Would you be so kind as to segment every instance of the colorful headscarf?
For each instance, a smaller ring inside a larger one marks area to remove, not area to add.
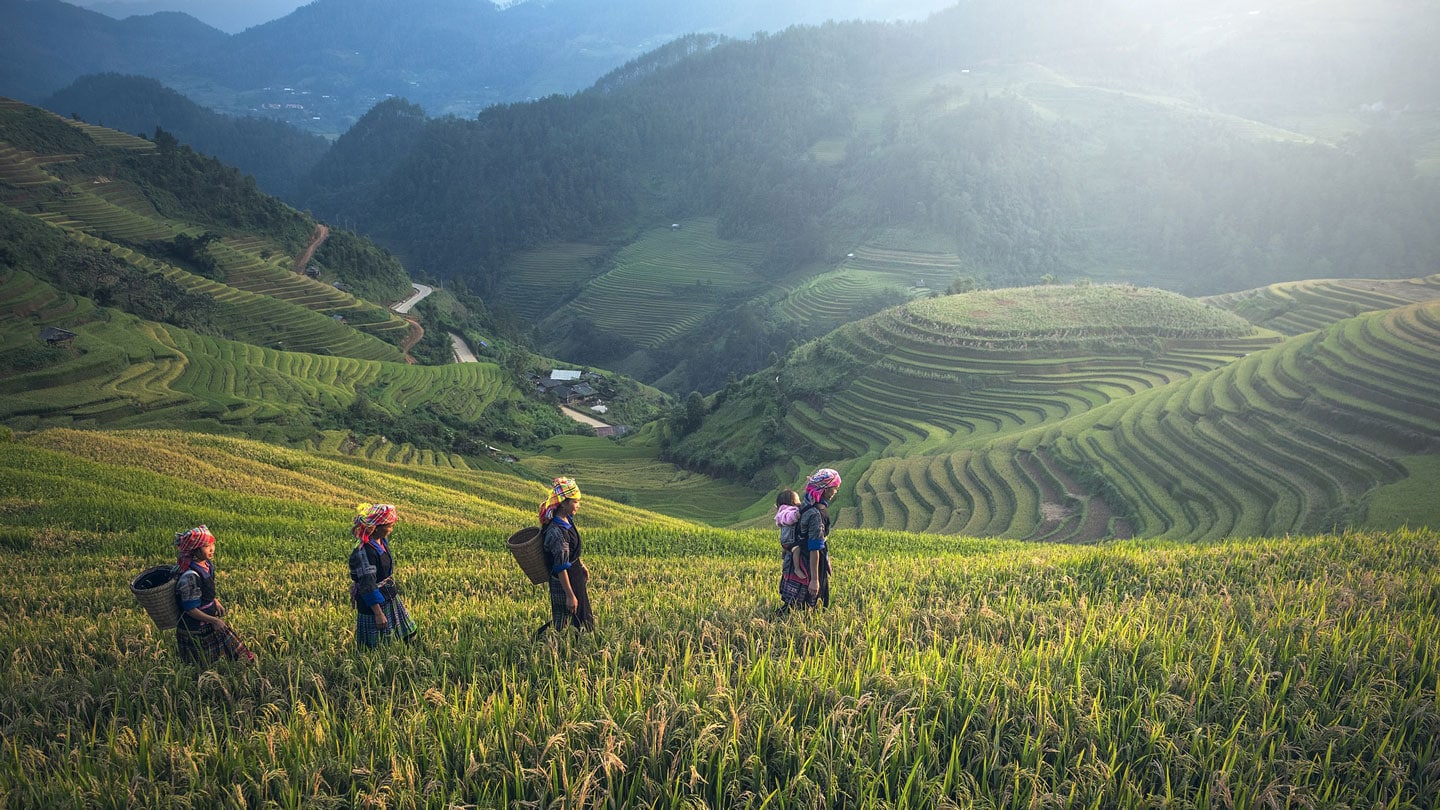
[[[363,543],[370,542],[372,532],[379,526],[397,523],[398,515],[394,506],[389,504],[361,504],[357,507],[357,513],[352,528],[352,533]]]
[[[539,521],[542,526],[549,522],[553,519],[555,509],[566,499],[572,499],[579,500],[582,496],[579,487],[572,479],[565,477],[554,478],[551,493],[541,505],[539,511]]]
[[[805,492],[806,501],[812,503],[818,502],[826,489],[833,487],[838,488],[841,484],[841,477],[836,470],[829,468],[820,468],[807,481]]]
[[[174,541],[177,552],[177,567],[182,570],[188,568],[192,560],[194,552],[207,545],[215,542],[215,538],[206,525],[202,524],[189,530],[175,534]]]

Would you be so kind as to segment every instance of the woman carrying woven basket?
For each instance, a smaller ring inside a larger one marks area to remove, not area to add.
[[[804,552],[802,558],[805,562],[803,574],[807,584],[806,590],[800,594],[800,600],[796,607],[811,608],[821,605],[828,607],[830,603],[830,580],[832,572],[829,555],[828,538],[832,523],[828,507],[841,486],[841,477],[835,469],[820,468],[807,481],[795,533],[796,543],[803,544]]]
[[[178,577],[175,593],[180,615],[176,628],[177,646],[181,660],[191,664],[207,665],[222,658],[253,664],[256,658],[222,618],[226,612],[216,594],[214,555],[215,537],[204,524],[175,535]]]
[[[390,534],[398,518],[395,506],[387,504],[357,506],[358,513],[353,522],[352,532],[357,542],[349,557],[352,602],[357,610],[356,643],[369,649],[399,638],[409,643],[415,638],[417,628],[401,600],[398,587],[393,578],[394,560],[390,548]]]
[[[552,613],[551,620],[536,630],[534,635],[538,640],[552,624],[558,630],[571,626],[581,631],[594,629],[594,620],[587,589],[588,571],[581,559],[582,541],[574,521],[581,494],[578,486],[571,478],[554,478],[551,493],[539,510],[544,555],[549,572],[549,591]]]

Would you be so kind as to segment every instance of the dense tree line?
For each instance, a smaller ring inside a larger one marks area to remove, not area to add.
[[[367,300],[384,303],[404,300],[412,291],[409,277],[404,268],[392,254],[365,238],[343,230],[333,230],[313,256],[313,261],[323,269],[334,273],[352,294]]]

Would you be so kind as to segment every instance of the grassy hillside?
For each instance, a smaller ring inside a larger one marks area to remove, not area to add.
[[[807,458],[862,459],[940,451],[1082,413],[1098,405],[1207,371],[1274,341],[1228,313],[1163,291],[1101,285],[996,290],[918,301],[845,326],[790,355],[779,368],[758,374],[716,408],[702,429],[675,444],[671,452],[695,467],[750,477],[779,462],[784,482],[807,465],[786,469],[791,452]]]
[[[727,298],[760,282],[751,272],[760,254],[755,246],[719,238],[714,220],[698,220],[649,232],[616,255],[604,274],[592,280],[586,287],[585,293],[556,315],[556,324],[579,318],[587,320],[601,329],[619,336],[641,348],[654,348],[690,330]]]
[[[153,141],[58,117],[30,106],[0,101],[0,285],[6,304],[0,311],[0,376],[5,382],[0,421],[17,427],[56,426],[104,427],[171,426],[252,436],[292,444],[329,447],[369,458],[466,465],[457,452],[483,464],[488,441],[528,442],[572,426],[555,415],[546,425],[534,425],[537,403],[495,362],[427,368],[407,365],[399,345],[420,329],[362,294],[386,301],[409,292],[408,279],[394,257],[344,230],[328,231],[309,218],[256,191],[253,182],[158,133]],[[39,337],[44,326],[76,332],[76,339],[48,347]],[[439,362],[449,362],[448,337],[436,330],[443,345]]]
[[[1211,300],[1298,336],[1253,327],[1223,309],[1161,291],[1099,285],[986,291],[917,301],[845,327],[797,350],[777,365],[717,393],[698,428],[672,420],[660,437],[665,457],[765,490],[793,485],[817,465],[836,466],[847,477],[838,512],[846,526],[1067,542],[1134,536],[1191,539],[1427,524],[1434,513],[1409,494],[1434,485],[1432,454],[1440,453],[1440,395],[1439,295],[1431,278],[1406,281],[1324,281],[1285,285]],[[732,516],[743,525],[758,525],[762,497]]]
[[[330,316],[339,315],[368,332],[398,343],[407,331],[403,321],[377,304],[409,295],[409,279],[393,257],[341,231],[334,238],[347,244],[345,254],[328,260],[323,246],[318,261],[332,278],[375,300],[366,302],[298,272],[295,262],[317,233],[317,222],[256,190],[253,181],[211,159],[201,157],[162,133],[154,142],[67,119],[16,102],[0,99],[0,203],[15,211],[58,226],[74,236],[102,240],[113,251],[128,258],[136,255],[192,272],[235,289],[267,296]],[[207,239],[199,248],[185,249],[185,239]]]
[[[0,356],[7,393],[0,401],[0,421],[17,427],[54,426],[122,427],[169,426],[242,433],[282,441],[302,441],[354,410],[358,397],[402,426],[405,418],[423,413],[461,425],[478,426],[493,403],[519,397],[508,376],[491,362],[430,367],[276,350],[214,337],[93,305],[89,300],[65,294],[23,272],[0,272],[0,288],[14,304],[0,314]],[[41,326],[60,325],[78,335],[64,346],[48,347],[36,338]]]
[[[500,545],[511,527],[529,520],[541,486],[478,473],[437,477],[386,465],[363,465],[230,439],[179,434],[43,432],[0,443],[1,542],[11,566],[0,593],[13,620],[0,625],[0,716],[7,717],[0,792],[4,805],[62,807],[196,803],[264,805],[506,805],[517,801],[636,806],[981,806],[1331,805],[1425,808],[1436,793],[1440,614],[1440,537],[1412,531],[1191,544],[1132,542],[1091,549],[842,530],[834,607],[817,615],[775,619],[773,532],[708,531],[588,498],[582,510],[599,634],[534,645],[527,635],[548,613],[543,590],[528,584]],[[198,672],[183,665],[125,591],[130,575],[171,557],[170,533],[204,520],[218,533],[219,590],[236,628],[261,656],[255,669]],[[353,651],[345,565],[352,503],[392,499],[400,511],[397,576],[421,631],[417,645],[360,654]]]
[[[1115,534],[1199,540],[1368,526],[1370,497],[1382,486],[1405,481],[1408,491],[1434,487],[1432,455],[1440,451],[1440,302],[1434,301],[1345,319],[1328,328],[1249,355],[1215,371],[1131,396],[1081,415],[955,453],[876,462],[857,485],[855,506],[847,515],[856,524],[1056,540],[1086,540]],[[1376,525],[1422,524],[1434,515],[1424,501],[1401,502],[1388,492],[1374,514]]]
[[[1339,320],[1370,311],[1388,309],[1440,298],[1440,274],[1423,278],[1391,280],[1373,279],[1329,279],[1282,283],[1260,288],[1211,297],[1203,300],[1232,311],[1259,326],[1293,336],[1325,327]]]

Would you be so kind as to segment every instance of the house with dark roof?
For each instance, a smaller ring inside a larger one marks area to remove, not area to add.
[[[42,329],[39,333],[38,337],[49,345],[55,345],[72,340],[77,336],[75,333],[56,327],[50,326]]]

